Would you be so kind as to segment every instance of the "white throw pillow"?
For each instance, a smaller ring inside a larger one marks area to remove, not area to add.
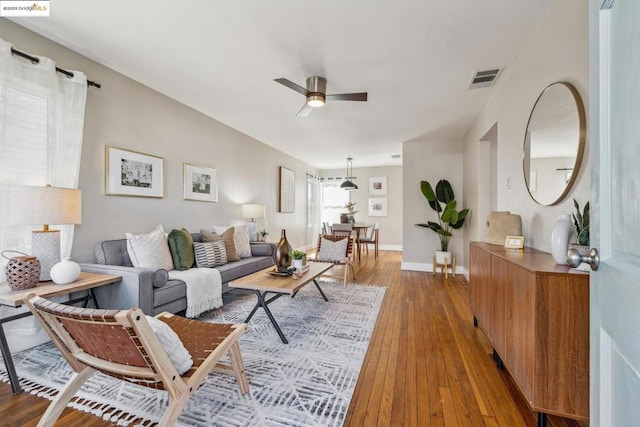
[[[317,255],[318,261],[343,261],[346,257],[346,251],[348,243],[348,238],[341,239],[335,242],[322,237],[320,248],[320,253]]]
[[[234,243],[236,251],[238,257],[243,258],[247,258],[252,256],[248,229],[246,225],[234,225]],[[219,235],[221,235],[231,227],[229,226],[213,226],[213,231]]]
[[[125,233],[127,240],[127,251],[131,259],[133,266],[142,268],[173,270],[173,262],[165,233],[161,224],[156,229],[147,234],[136,235],[129,233]]]
[[[193,360],[190,354],[184,346],[179,337],[166,323],[156,318],[147,315],[146,318],[153,331],[179,374],[182,375],[191,368],[193,364]]]

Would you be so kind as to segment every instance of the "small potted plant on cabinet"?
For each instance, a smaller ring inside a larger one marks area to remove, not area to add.
[[[303,265],[304,265],[304,261],[306,254],[306,252],[299,250],[295,250],[291,251],[290,255],[292,258],[294,263],[291,265],[297,269],[302,269]]]
[[[439,264],[450,264],[452,259],[452,255],[448,248],[449,241],[452,236],[452,230],[461,228],[470,209],[455,210],[457,204],[453,190],[450,184],[447,180],[442,179],[436,185],[435,192],[429,181],[421,181],[421,190],[429,205],[437,213],[438,222],[430,221],[426,223],[415,224],[421,227],[428,228],[436,232],[440,241],[440,251],[436,251],[436,262]]]

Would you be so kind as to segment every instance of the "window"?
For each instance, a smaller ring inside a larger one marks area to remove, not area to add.
[[[322,188],[322,222],[328,222],[329,224],[340,223],[340,214],[346,211],[344,206],[350,201],[350,192],[340,188],[340,182],[324,182]]]

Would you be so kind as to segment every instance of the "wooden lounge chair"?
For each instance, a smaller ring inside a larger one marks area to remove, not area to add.
[[[338,265],[344,266],[344,272],[343,276],[323,274],[323,277],[329,277],[343,279],[343,286],[346,286],[348,278],[349,269],[352,273],[353,279],[355,282],[356,277],[353,263],[349,259],[352,253],[354,245],[354,241],[353,236],[347,236],[325,235],[319,234],[317,248],[314,258],[309,260],[316,262],[329,262]],[[344,255],[341,255],[335,259],[329,260],[318,259],[321,252],[321,244],[323,238],[334,242],[339,241],[344,239],[348,239]]]
[[[152,388],[167,391],[170,397],[170,403],[158,426],[173,426],[185,405],[214,367],[236,375],[241,394],[248,392],[248,385],[237,339],[246,331],[246,324],[217,324],[188,319],[168,313],[162,313],[155,317],[167,324],[178,336],[193,359],[193,366],[183,374],[179,374],[152,329],[143,312],[137,308],[126,310],[110,310],[88,309],[54,303],[30,293],[25,301],[75,372],[71,378],[49,406],[40,421],[38,426],[53,426],[67,404],[86,380],[97,371],[125,381]],[[231,365],[223,365],[217,362],[226,352],[230,355]]]

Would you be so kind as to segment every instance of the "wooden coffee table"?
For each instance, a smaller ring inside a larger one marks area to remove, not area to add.
[[[313,282],[324,299],[328,300],[319,285],[316,279],[322,274],[334,266],[334,263],[309,262],[309,270],[298,277],[294,276],[273,276],[267,273],[276,269],[273,266],[243,277],[229,283],[229,288],[234,288],[251,290],[255,292],[257,296],[257,302],[253,309],[244,322],[248,323],[259,307],[262,307],[279,335],[283,343],[288,344],[287,340],[268,307],[269,304],[284,295],[291,295],[292,297],[303,287],[309,283]],[[267,294],[275,294],[267,299]]]

